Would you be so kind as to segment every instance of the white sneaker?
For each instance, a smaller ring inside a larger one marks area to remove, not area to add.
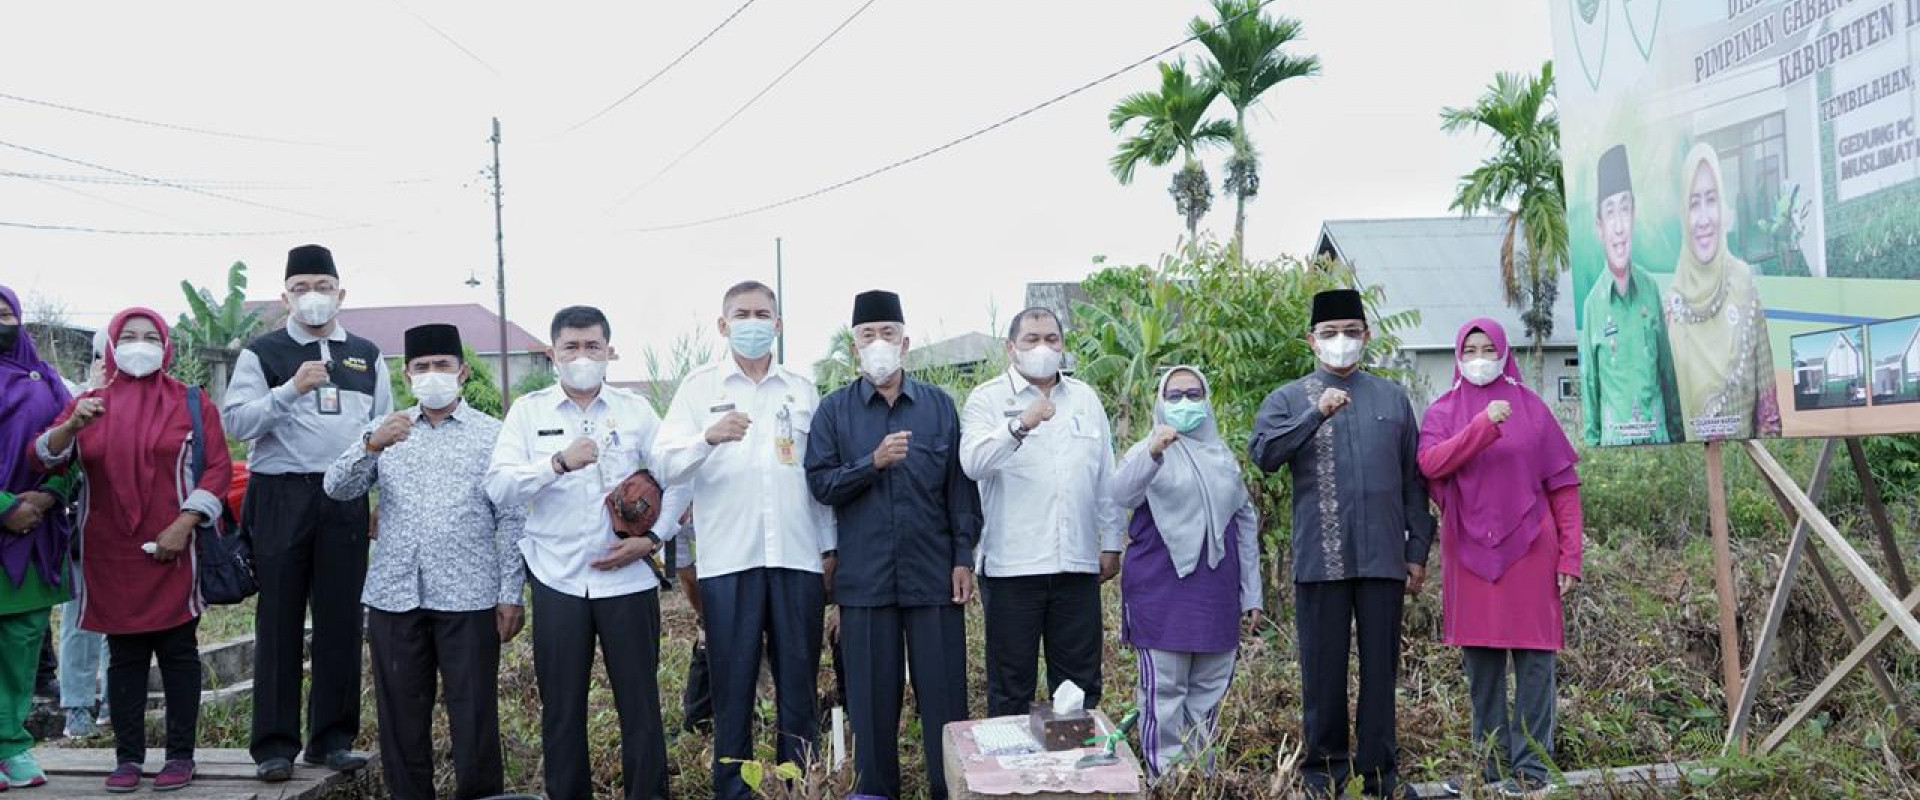
[[[90,738],[98,734],[98,729],[96,721],[90,711],[84,708],[68,708],[66,714],[66,721],[63,733],[66,738],[73,739],[81,739]]]

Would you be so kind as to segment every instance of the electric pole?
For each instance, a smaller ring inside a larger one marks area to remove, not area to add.
[[[784,322],[784,302],[785,298],[783,274],[783,243],[781,237],[776,237],[776,315],[782,320],[777,340],[778,353],[777,360],[779,364],[784,365],[786,356]]]
[[[495,218],[497,265],[496,283],[497,289],[499,328],[499,372],[503,409],[511,405],[510,355],[508,348],[508,325],[506,303],[504,246],[500,149],[502,139],[500,120],[496,116],[492,120],[492,133],[490,140],[492,145],[493,163],[491,171]]]

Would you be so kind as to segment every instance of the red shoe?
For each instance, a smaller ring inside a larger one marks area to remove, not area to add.
[[[105,781],[105,790],[110,793],[123,794],[138,791],[142,782],[142,776],[141,765],[133,763],[121,763]]]
[[[166,792],[179,790],[191,786],[194,779],[196,766],[192,759],[168,760],[155,779],[154,792]]]

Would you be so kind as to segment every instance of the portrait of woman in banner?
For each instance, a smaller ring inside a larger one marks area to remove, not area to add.
[[[1718,154],[1710,145],[1698,144],[1685,156],[1681,177],[1684,204],[1683,240],[1673,282],[1664,301],[1686,440],[1699,441],[1779,436],[1782,428],[1767,324],[1751,266],[1729,251],[1727,234],[1735,205],[1722,178]]]

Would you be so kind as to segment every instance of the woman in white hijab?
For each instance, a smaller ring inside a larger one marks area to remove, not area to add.
[[[1235,453],[1221,440],[1210,403],[1210,386],[1197,368],[1178,365],[1162,378],[1152,434],[1129,450],[1113,481],[1114,501],[1132,513],[1122,577],[1123,639],[1137,650],[1140,670],[1139,704],[1144,714],[1141,742],[1150,776],[1156,780],[1178,764],[1200,762],[1207,771],[1214,769],[1209,750],[1217,728],[1219,707],[1232,679],[1242,617],[1257,623],[1262,609],[1257,520]]]

